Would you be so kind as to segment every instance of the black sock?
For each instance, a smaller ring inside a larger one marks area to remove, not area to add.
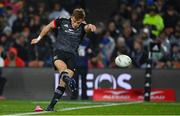
[[[58,86],[54,93],[54,95],[49,106],[52,108],[54,108],[55,105],[59,100],[62,96],[65,90],[65,87],[62,87]]]

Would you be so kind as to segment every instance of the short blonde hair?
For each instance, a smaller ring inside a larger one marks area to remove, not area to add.
[[[72,15],[76,20],[80,20],[80,19],[84,20],[86,16],[84,9],[80,8],[77,8],[73,10],[73,14]]]

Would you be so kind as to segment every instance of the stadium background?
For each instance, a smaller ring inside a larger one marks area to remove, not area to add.
[[[52,61],[52,45],[56,36],[54,31],[50,32],[38,45],[32,46],[30,44],[31,39],[38,36],[41,28],[51,20],[52,20],[58,16],[65,17],[69,17],[74,8],[82,7],[86,10],[88,23],[94,23],[97,27],[97,31],[94,33],[89,33],[85,38],[85,44],[87,55],[79,61],[79,63],[88,67],[89,73],[94,75],[94,79],[90,85],[89,84],[91,93],[95,86],[95,81],[98,75],[106,74],[113,75],[117,81],[120,74],[129,74],[132,78],[128,80],[123,80],[128,84],[130,84],[132,88],[144,88],[144,83],[145,71],[148,54],[148,46],[149,42],[156,42],[160,44],[161,48],[160,52],[152,54],[152,88],[165,89],[171,89],[175,91],[176,101],[180,101],[180,87],[178,83],[180,79],[180,75],[179,71],[180,65],[180,15],[179,0],[50,0],[0,0],[0,54],[1,78],[3,78],[8,79],[4,87],[4,92],[0,95],[0,99],[15,100],[25,99],[32,100],[49,100],[54,90],[55,84],[55,76],[57,72],[53,72]],[[120,53],[129,55],[133,60],[133,65],[125,69],[121,69],[115,66],[114,61],[115,57]],[[154,25],[152,22],[145,23],[146,17],[152,10],[158,17]],[[109,83],[107,80],[103,83],[99,83],[101,87],[109,88],[113,88],[113,83]],[[124,86],[118,86],[119,82],[116,82],[117,88],[126,89]],[[0,85],[3,86],[3,79],[1,79]],[[69,97],[66,95],[65,99]]]
[[[147,43],[151,40],[146,38],[152,38],[152,40],[160,43],[162,48],[161,53],[155,54],[153,56],[153,68],[178,68],[180,56],[179,53],[179,32],[180,28],[179,15],[179,9],[176,4],[178,4],[179,0],[154,0],[133,0],[125,1],[121,0],[103,1],[100,0],[96,1],[72,0],[52,1],[36,1],[30,0],[26,1],[14,1],[4,0],[1,4],[0,10],[1,16],[0,38],[1,48],[1,67],[4,61],[4,67],[52,67],[51,59],[52,61],[51,52],[51,46],[54,41],[54,32],[47,35],[41,43],[36,46],[31,46],[30,41],[33,37],[37,37],[41,28],[51,20],[58,17],[59,14],[62,17],[69,17],[69,13],[71,13],[73,8],[82,7],[86,9],[87,13],[87,21],[90,23],[95,23],[97,26],[97,32],[94,34],[88,34],[86,38],[90,39],[88,46],[90,53],[89,58],[89,68],[115,68],[114,59],[119,53],[128,54],[133,60],[133,67],[138,68],[143,68],[146,62],[147,52]],[[159,25],[155,34],[148,35],[146,31],[143,31],[144,26],[151,22],[146,23],[148,19],[144,18],[147,13],[154,10],[155,13],[162,17],[156,20],[164,23],[154,23],[154,27],[150,24],[154,28]],[[21,60],[14,65],[10,63],[13,66],[9,66],[9,60],[7,56],[9,50],[18,56]],[[152,4],[156,4],[153,7]],[[14,49],[9,49],[13,47]]]

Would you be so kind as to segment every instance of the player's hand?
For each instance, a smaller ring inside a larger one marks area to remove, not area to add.
[[[89,24],[88,27],[91,31],[91,32],[95,32],[96,30],[96,26],[92,24]]]
[[[36,39],[32,39],[31,42],[31,44],[36,44],[41,40],[39,40],[35,38]]]
[[[88,24],[88,26],[87,24],[85,28],[86,32],[95,32],[96,30],[96,26],[92,24]]]

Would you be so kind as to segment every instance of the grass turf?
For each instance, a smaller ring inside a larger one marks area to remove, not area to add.
[[[135,103],[129,104],[125,102],[126,103],[119,103],[101,102],[81,101],[60,101],[56,106],[57,112],[46,112],[40,115],[134,115],[132,114],[141,115],[180,115],[180,103]],[[33,112],[34,109],[36,105],[40,105],[43,109],[44,108],[47,106],[48,102],[46,101],[15,101],[3,100],[5,101],[0,101],[0,115],[9,115],[22,113]],[[111,106],[112,104],[116,104],[115,106]],[[107,105],[109,106],[104,106],[102,105]],[[90,108],[93,106],[95,108]],[[77,108],[78,109],[73,109],[73,108]]]

